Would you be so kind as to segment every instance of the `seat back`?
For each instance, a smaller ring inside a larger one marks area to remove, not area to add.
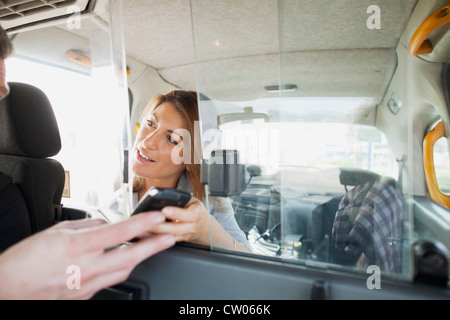
[[[355,256],[364,255],[367,264],[379,266],[383,271],[394,272],[400,272],[402,265],[402,254],[404,227],[407,217],[402,195],[397,186],[396,181],[392,178],[357,169],[342,169],[340,179],[342,184],[353,186],[352,190],[348,190],[340,202],[333,222],[332,237],[338,247]]]
[[[61,200],[65,178],[64,169],[58,161],[48,158],[57,154],[61,148],[61,140],[57,123],[51,104],[44,92],[29,84],[9,82],[10,94],[0,102],[0,171],[12,178],[12,182],[19,188],[25,200],[28,211],[30,224],[32,233],[42,230],[54,224],[55,220],[61,220]]]
[[[18,187],[12,182],[12,178],[0,172],[0,253],[12,245],[21,240],[31,235],[31,228],[29,216],[25,201]]]
[[[402,198],[396,186],[396,182],[393,178],[382,176],[370,171],[356,168],[350,168],[342,167],[340,171],[339,179],[346,191],[343,196],[338,196],[316,207],[312,213],[312,233],[313,253],[318,260],[345,265],[356,265],[364,253],[366,263],[379,265],[384,271],[397,272],[401,269],[401,262],[403,230],[403,226],[406,219]]]

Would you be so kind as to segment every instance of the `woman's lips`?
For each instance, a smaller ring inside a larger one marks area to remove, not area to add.
[[[155,161],[149,157],[145,155],[139,150],[137,150],[137,157],[140,162],[149,163],[154,163]]]

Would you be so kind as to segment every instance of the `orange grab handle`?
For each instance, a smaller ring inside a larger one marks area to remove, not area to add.
[[[83,54],[75,50],[67,50],[66,52],[66,56],[70,61],[89,67],[91,66],[91,62],[90,58]]]
[[[412,37],[408,49],[409,53],[414,56],[418,55],[431,53],[433,49],[431,42],[427,38],[431,32],[449,22],[450,22],[450,2],[441,8],[433,13],[426,19],[422,23],[418,28]]]
[[[436,177],[434,162],[433,151],[434,145],[436,141],[445,136],[445,129],[444,124],[441,120],[425,137],[424,142],[424,164],[426,180],[430,194],[433,200],[443,205],[448,208],[450,208],[450,196],[444,194],[440,191]]]
[[[66,58],[73,62],[89,67],[91,66],[91,59],[87,56],[75,50],[70,50],[66,51]],[[128,79],[130,76],[130,72],[128,66],[126,73]]]

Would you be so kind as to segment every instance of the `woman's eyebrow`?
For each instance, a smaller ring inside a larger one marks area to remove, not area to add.
[[[175,134],[175,135],[179,136],[180,139],[183,140],[183,138],[181,134],[176,132],[176,128],[175,130],[171,129],[168,129],[167,132],[171,134]],[[157,118],[156,114],[152,113],[149,116],[149,120],[150,118],[154,120],[155,120],[156,123],[158,123],[158,116]]]
[[[151,118],[155,120],[157,123],[158,121],[158,120],[157,116],[153,113],[152,112],[149,116],[149,120]]]

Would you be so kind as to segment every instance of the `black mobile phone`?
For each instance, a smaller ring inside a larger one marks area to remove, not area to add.
[[[142,198],[136,206],[132,214],[132,215],[147,211],[157,210],[158,211],[163,209],[164,207],[169,206],[185,207],[191,198],[191,194],[177,190],[168,188],[163,188],[151,187]]]

